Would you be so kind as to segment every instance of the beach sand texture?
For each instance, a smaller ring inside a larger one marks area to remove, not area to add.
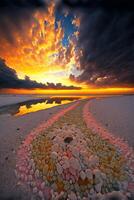
[[[33,198],[62,199],[89,199],[96,196],[98,198],[110,198],[115,195],[123,200],[132,195],[133,187],[133,151],[131,147],[118,137],[117,139],[117,131],[113,137],[107,126],[102,127],[105,123],[105,119],[102,125],[98,123],[98,119],[94,118],[94,113],[98,109],[94,105],[98,100],[87,101],[86,99],[75,103],[64,105],[18,117],[4,116],[0,116],[0,126],[1,130],[0,139],[1,143],[0,148],[1,155],[0,156],[1,165],[0,170],[2,180],[0,184],[1,199],[13,198],[14,199],[28,199]],[[124,97],[119,97],[115,100],[119,101],[124,103]],[[115,101],[114,98],[108,98],[104,101]],[[115,190],[122,190],[123,192],[112,192]],[[132,134],[127,134],[127,141]],[[56,148],[56,144],[58,144],[57,150]],[[112,153],[112,158],[108,157],[110,157]]]

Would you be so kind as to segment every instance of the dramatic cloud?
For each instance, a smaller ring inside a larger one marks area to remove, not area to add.
[[[42,74],[49,71],[53,72],[64,71],[64,75],[60,78],[54,77],[54,83],[63,82],[63,84],[67,84],[70,82],[69,77],[70,72],[74,66],[79,66],[79,51],[75,52],[77,38],[79,21],[76,21],[73,16],[65,17],[63,13],[56,12],[56,8],[55,1],[37,1],[42,3],[37,6],[36,1],[22,0],[17,3],[19,1],[7,1],[7,5],[0,6],[0,57],[6,60],[6,63],[14,68],[19,76],[24,77],[25,74],[29,76],[31,79],[43,82],[43,78]],[[47,82],[51,82],[51,77],[47,77]],[[68,23],[65,26],[65,20]],[[43,3],[44,2],[50,2],[48,3]]]
[[[0,56],[4,58],[10,66],[14,67],[17,72],[22,71],[29,76],[31,72],[39,76],[41,71],[41,73],[49,68],[53,71],[56,69],[60,70],[64,68],[66,70],[71,73],[73,67],[77,73],[74,73],[69,76],[71,80],[81,83],[83,82],[92,86],[106,87],[113,86],[121,86],[134,87],[134,8],[134,2],[130,0],[69,0],[56,1],[58,6],[56,9],[65,10],[67,14],[70,12],[77,15],[80,19],[73,20],[72,24],[79,27],[78,31],[74,33],[78,40],[70,40],[68,47],[62,46],[61,42],[64,37],[64,31],[62,28],[60,23],[57,23],[57,29],[54,30],[55,23],[54,18],[54,9],[52,5],[48,10],[47,3],[51,1],[39,0],[0,0]],[[69,12],[65,9],[69,8]]]
[[[80,82],[85,82],[90,85],[101,86],[134,86],[134,3],[130,0],[109,0],[111,1],[104,0],[74,1],[64,0],[64,5],[70,6],[71,10],[77,11],[81,17],[79,40],[78,46],[82,49],[82,54],[80,62],[80,69],[82,73],[78,76],[72,75],[69,77],[73,80]]]
[[[20,35],[21,33],[23,34],[24,29],[26,25],[28,26],[31,22],[32,24],[33,15],[36,10],[42,10],[46,8],[46,4],[44,0],[5,0],[1,0],[0,3],[0,33],[1,37],[4,37],[8,42],[13,43],[15,42],[14,34],[14,31],[18,31]]]
[[[19,79],[17,75],[15,70],[12,69],[6,65],[4,60],[2,59],[0,59],[0,89],[7,88],[20,89],[33,89],[37,88],[44,89],[51,89],[68,90],[78,90],[82,88],[78,87],[70,86],[65,86],[60,83],[55,84],[51,83],[44,84],[36,82],[37,81],[32,81],[27,75],[23,81],[23,79]]]

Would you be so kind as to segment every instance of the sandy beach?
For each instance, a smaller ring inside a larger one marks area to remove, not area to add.
[[[31,194],[28,190],[24,190],[22,186],[16,177],[14,172],[16,164],[16,155],[19,147],[26,136],[35,128],[40,124],[45,123],[49,119],[55,114],[63,109],[67,108],[75,103],[74,102],[69,104],[58,106],[48,109],[16,117],[15,116],[3,115],[0,116],[0,199],[3,200],[11,199],[18,200],[27,200],[31,199]],[[95,99],[91,100],[91,103],[89,107],[91,112],[99,122],[100,122],[116,136],[124,137],[128,142],[130,146],[133,146],[134,137],[133,133],[134,129],[133,121],[134,117],[134,96],[123,96],[121,97],[115,97],[103,99]],[[17,100],[12,102],[11,98],[7,103],[16,103]],[[2,105],[3,101],[0,105]]]
[[[19,184],[15,176],[14,169],[15,169],[16,161],[16,153],[18,148],[21,144],[24,139],[28,134],[28,133],[39,125],[39,124],[44,122],[49,119],[52,115],[56,113],[62,109],[68,107],[68,105],[60,105],[62,106],[57,106],[52,108],[40,111],[17,117],[6,115],[1,115],[0,118],[0,200],[12,199],[13,200],[19,200],[24,199],[29,200],[31,195],[27,193],[29,192],[24,192],[20,186],[19,188]],[[10,102],[8,97],[5,100],[3,96],[1,105],[6,103],[10,104],[13,103],[17,103],[18,97],[16,101],[14,97],[11,97]],[[22,101],[31,99],[31,97],[20,97],[19,99]],[[74,103],[69,103],[72,104]]]
[[[130,146],[134,147],[134,125],[133,121],[134,117],[134,95],[129,95],[131,96],[126,96],[114,97],[98,99],[91,100],[92,104],[91,102],[90,110],[92,114],[93,114],[97,121],[101,123],[108,129],[116,136],[118,136],[122,138],[128,142]]]

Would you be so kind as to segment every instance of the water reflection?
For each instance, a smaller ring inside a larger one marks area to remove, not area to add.
[[[31,100],[20,103],[14,104],[15,105],[4,106],[0,108],[0,115],[5,114],[13,115],[18,116],[33,112],[35,112],[41,110],[46,109],[62,104],[66,104],[79,99],[83,98],[85,97],[52,97],[50,98],[44,98]]]

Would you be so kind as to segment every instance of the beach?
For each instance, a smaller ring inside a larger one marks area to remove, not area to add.
[[[22,199],[27,200],[34,196],[32,196],[30,191],[21,185],[21,181],[15,177],[15,172],[17,159],[17,155],[19,147],[22,146],[23,150],[23,145],[22,143],[24,140],[27,141],[28,136],[31,131],[35,129],[38,134],[40,134],[39,129],[43,130],[43,127],[46,121],[50,119],[58,113],[61,112],[76,104],[73,101],[72,103],[54,107],[49,109],[39,111],[20,116],[16,116],[2,115],[0,117],[0,178],[1,176],[0,185],[0,200],[9,199],[18,199],[18,200]],[[134,137],[133,133],[134,129],[133,121],[134,115],[133,108],[134,110],[134,96],[122,96],[120,97],[112,97],[104,99],[94,99],[90,100],[89,108],[89,112],[94,116],[96,120],[100,122],[109,130],[110,130],[115,137],[120,137],[128,141],[129,146],[133,146]],[[18,99],[14,101],[8,101],[8,104],[13,103],[17,103]],[[79,126],[75,121],[76,126],[79,130]],[[43,125],[38,129],[40,124],[44,124]],[[67,132],[67,126],[64,131]],[[71,127],[73,131],[75,127]],[[3,97],[3,101],[1,104],[5,101]],[[79,101],[77,102],[81,102],[84,100]],[[31,98],[30,96],[26,98]],[[60,124],[60,125],[62,129],[62,125]],[[77,133],[75,137],[77,138]],[[83,135],[80,137],[83,138]],[[50,124],[52,123],[50,120]]]
[[[0,118],[0,200],[9,199],[19,200],[22,199],[26,200],[30,199],[30,194],[26,191],[25,193],[20,186],[15,176],[14,170],[16,165],[16,156],[17,150],[26,136],[30,133],[30,131],[37,127],[40,123],[44,122],[48,119],[51,118],[52,115],[56,113],[62,109],[67,107],[69,105],[60,105],[62,106],[57,106],[52,108],[40,111],[17,117],[6,115],[1,115]],[[5,100],[2,96],[2,98],[2,104],[7,104],[18,103],[16,99],[9,101],[9,97],[7,103],[7,96]],[[33,98],[27,96],[27,98],[23,97],[21,97],[18,99],[22,101],[28,100]]]
[[[134,125],[133,121],[134,117],[134,95],[129,95],[131,96],[125,96],[105,98],[91,100],[92,104],[91,102],[90,110],[91,112],[98,122],[102,123],[104,126],[105,127],[111,131],[115,136],[118,136],[122,138],[128,142],[130,146],[134,147]]]

